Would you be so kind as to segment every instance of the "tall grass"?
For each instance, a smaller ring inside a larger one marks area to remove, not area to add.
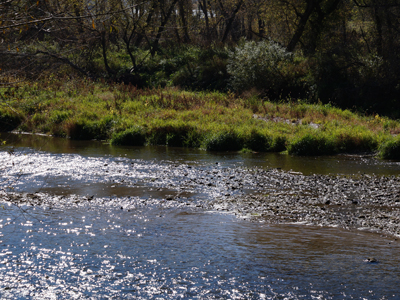
[[[238,97],[231,93],[213,92],[197,92],[183,91],[177,88],[149,88],[139,89],[130,85],[112,84],[79,80],[49,78],[43,81],[25,84],[18,87],[0,91],[7,100],[6,105],[0,106],[0,129],[39,132],[74,139],[93,139],[108,140],[114,145],[137,145],[152,144],[185,147],[201,147],[210,151],[237,151],[243,149],[260,152],[288,150],[289,154],[302,155],[319,155],[341,153],[375,152],[382,147],[383,142],[400,132],[400,125],[398,121],[378,116],[364,116],[345,110],[341,110],[330,105],[314,104],[298,101],[289,101],[278,103],[268,102],[254,95]]]
[[[384,159],[400,159],[400,136],[396,136],[398,137],[392,137],[388,139],[380,145],[379,150],[379,156]]]

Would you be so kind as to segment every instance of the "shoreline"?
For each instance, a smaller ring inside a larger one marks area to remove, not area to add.
[[[261,179],[258,184],[267,188],[266,192],[223,199],[217,199],[211,206],[218,211],[234,212],[236,215],[273,224],[283,224],[298,223],[310,225],[334,227],[349,229],[365,230],[392,236],[400,237],[400,176],[373,176],[369,175],[347,176],[313,175],[308,176],[275,170],[259,171]]]
[[[0,109],[0,130],[20,133],[68,138],[75,140],[104,140],[113,145],[130,146],[155,145],[203,149],[210,151],[279,152],[286,151],[290,154],[304,156],[332,155],[346,153],[374,153],[383,158],[398,159],[400,143],[400,121],[377,115],[365,115],[328,105],[303,101],[293,102],[289,101],[273,102],[260,98],[247,98],[219,92],[199,92],[187,91],[175,88],[157,88],[146,90],[116,85],[110,91],[110,86],[99,83],[77,82],[72,94],[71,85],[59,86],[55,80],[49,87],[47,82],[41,82],[35,87],[28,85],[21,86],[5,108]],[[49,91],[57,93],[49,96]]]
[[[121,197],[115,204],[121,203],[133,207],[139,203],[151,203],[157,205],[188,205],[196,203],[193,207],[208,210],[231,213],[241,217],[273,224],[302,224],[362,230],[379,233],[391,236],[400,237],[400,176],[386,176],[364,175],[351,176],[315,175],[304,175],[300,173],[281,171],[277,169],[266,170],[260,169],[236,171],[242,178],[241,182],[236,179],[224,179],[225,186],[239,192],[230,194],[221,191],[221,195],[212,200],[199,203],[190,198],[178,199],[148,199]],[[73,195],[67,196],[61,196],[39,193],[3,193],[2,200],[18,205],[31,205],[36,206],[53,204],[64,205],[73,205],[104,204],[105,199]],[[250,193],[239,191],[250,186],[255,191]],[[181,182],[180,188],[185,189],[188,183]],[[246,183],[247,179],[251,184]]]

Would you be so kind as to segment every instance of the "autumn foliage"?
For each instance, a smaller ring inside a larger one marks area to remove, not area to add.
[[[267,1],[253,0],[96,0],[92,1],[72,0],[10,0],[0,2],[0,81],[3,86],[9,86],[26,79],[33,80],[51,74],[81,76],[96,80],[100,79],[143,87],[156,86],[179,86],[193,90],[214,90],[253,93],[273,101],[297,98],[313,101],[331,102],[346,108],[360,108],[371,113],[378,112],[400,116],[392,107],[397,107],[400,94],[398,75],[400,71],[400,4],[393,0],[271,0]],[[267,48],[261,51],[262,44],[279,50],[284,58],[273,65],[264,62],[271,62]],[[252,79],[238,81],[239,74],[251,74]],[[243,51],[251,55],[247,58]]]

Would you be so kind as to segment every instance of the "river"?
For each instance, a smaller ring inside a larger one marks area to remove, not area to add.
[[[274,168],[306,174],[339,174],[372,173],[380,175],[399,175],[400,168],[399,162],[383,162],[370,157],[342,156],[311,158],[298,158],[276,154],[209,153],[203,151],[161,147],[114,147],[98,142],[81,142],[38,136],[1,134],[8,146],[0,152],[1,187],[4,191],[21,193],[33,201],[18,206],[4,201],[0,219],[0,298],[5,299],[399,299],[400,273],[400,242],[394,237],[386,237],[364,231],[296,224],[275,225],[237,217],[229,212],[223,213],[208,209],[207,203],[220,197],[260,192],[257,184],[244,170],[248,168]],[[38,195],[45,200],[39,205],[32,205]]]

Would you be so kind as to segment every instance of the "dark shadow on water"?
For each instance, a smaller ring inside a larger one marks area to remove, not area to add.
[[[126,146],[112,146],[104,142],[96,141],[76,141],[67,139],[36,135],[22,134],[2,133],[1,138],[6,140],[8,147],[23,147],[38,151],[44,151],[52,153],[69,154],[76,154],[93,157],[103,156],[121,157],[134,159],[164,161],[198,165],[218,164],[228,167],[239,167],[252,168],[256,167],[267,168],[279,168],[285,171],[301,172],[306,175],[315,174],[343,174],[347,175],[354,174],[400,175],[400,161],[384,161],[371,156],[353,155],[345,155],[310,157],[298,157],[285,154],[273,153],[249,153],[227,152],[208,152],[203,150],[160,146],[130,147]]]

